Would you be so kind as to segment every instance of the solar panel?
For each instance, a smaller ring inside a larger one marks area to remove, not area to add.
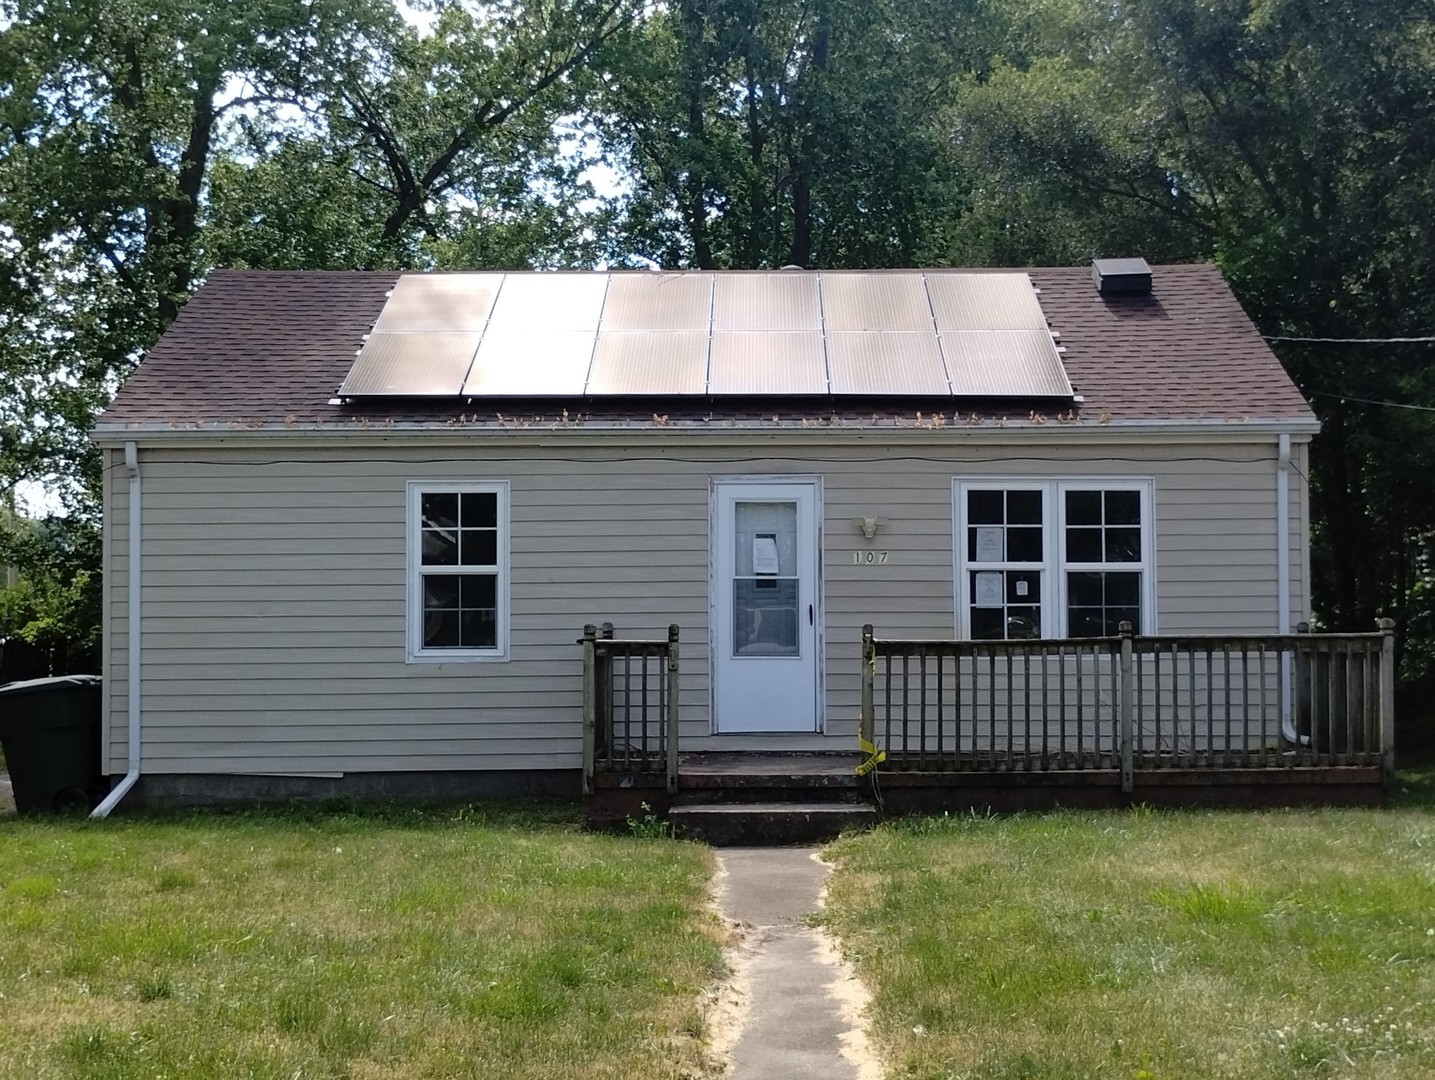
[[[713,275],[705,273],[618,273],[611,276],[602,313],[601,327],[603,331],[668,331],[701,330],[706,334],[710,324],[712,309]]]
[[[376,333],[370,336],[339,391],[340,395],[360,397],[407,396],[458,396],[481,338],[477,333]]]
[[[584,332],[591,334],[597,329],[608,282],[607,274],[511,273],[506,276],[489,321],[489,331],[501,334],[528,333],[534,330]]]
[[[930,335],[933,327],[932,315],[922,275],[918,273],[823,273],[820,278],[824,323],[827,331],[924,331]]]
[[[713,331],[817,331],[821,329],[821,319],[817,275],[791,272],[716,274],[712,325]]]
[[[407,274],[400,277],[386,303],[374,328],[375,332],[482,332],[504,277],[503,274],[445,273],[441,274]]]
[[[496,332],[491,327],[483,338],[461,391],[464,396],[506,396],[577,397],[583,395],[594,348],[595,333],[566,330],[536,330]]]
[[[500,396],[504,397],[807,395],[1070,398],[1073,393],[1030,280],[1025,273],[897,272],[782,272],[411,274],[401,276],[339,392],[344,397]]]
[[[712,395],[819,395],[828,393],[821,335],[817,331],[797,332],[729,332],[714,332],[712,339],[708,389]]]
[[[1010,330],[1047,329],[1047,322],[1029,278],[1025,273],[985,273],[977,274],[933,272],[925,276],[938,331],[957,330]]]
[[[706,330],[651,332],[600,332],[585,390],[589,395],[702,395],[706,390],[709,338]]]
[[[836,332],[827,334],[827,358],[833,394],[878,396],[891,395],[946,395],[951,393],[937,338],[930,332]]]
[[[1030,398],[1035,397],[1071,398],[1073,391],[1049,332],[1045,329],[1018,331],[967,330],[943,332],[940,339],[953,394],[957,396]]]

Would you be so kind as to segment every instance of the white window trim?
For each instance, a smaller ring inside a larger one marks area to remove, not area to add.
[[[506,662],[509,658],[510,572],[510,485],[508,481],[461,481],[434,479],[430,480],[411,480],[407,482],[405,536],[407,575],[406,614],[406,659],[408,663],[467,663]],[[423,613],[421,511],[421,498],[424,493],[497,494],[497,586],[496,647],[492,649],[462,648],[424,648],[422,642]]]
[[[971,640],[969,572],[974,569],[1039,569],[1042,573],[1041,605],[1043,638],[1065,638],[1067,634],[1067,572],[1137,570],[1141,573],[1142,634],[1157,634],[1154,481],[1151,477],[1109,476],[1077,476],[1043,477],[1010,476],[997,477],[953,477],[953,521],[954,627],[958,640]],[[1065,517],[1065,492],[1072,490],[1135,490],[1141,495],[1141,563],[1069,563],[1064,559]],[[970,563],[967,558],[967,492],[974,490],[1037,490],[1043,493],[1043,561],[1040,565],[1028,563]]]

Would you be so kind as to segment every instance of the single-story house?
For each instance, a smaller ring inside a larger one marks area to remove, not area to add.
[[[209,277],[103,413],[93,433],[104,452],[104,770],[151,800],[334,792],[436,794],[578,790],[584,735],[583,626],[610,623],[616,638],[663,639],[675,623],[681,639],[680,736],[683,750],[857,750],[864,624],[891,638],[970,640],[1111,638],[1125,621],[1137,635],[1287,634],[1309,608],[1307,452],[1317,419],[1214,267],[1117,260],[1091,267],[996,270],[488,273],[222,271]]]

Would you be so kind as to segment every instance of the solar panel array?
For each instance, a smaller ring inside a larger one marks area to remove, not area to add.
[[[891,397],[1072,398],[1073,392],[1034,288],[1025,272],[779,272],[484,273],[407,274],[400,277],[339,392],[341,397],[834,396]]]

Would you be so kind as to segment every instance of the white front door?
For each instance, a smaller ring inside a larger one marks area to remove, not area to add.
[[[814,482],[717,482],[713,535],[713,657],[715,730],[719,732],[813,732],[819,729],[818,694],[818,499]]]

